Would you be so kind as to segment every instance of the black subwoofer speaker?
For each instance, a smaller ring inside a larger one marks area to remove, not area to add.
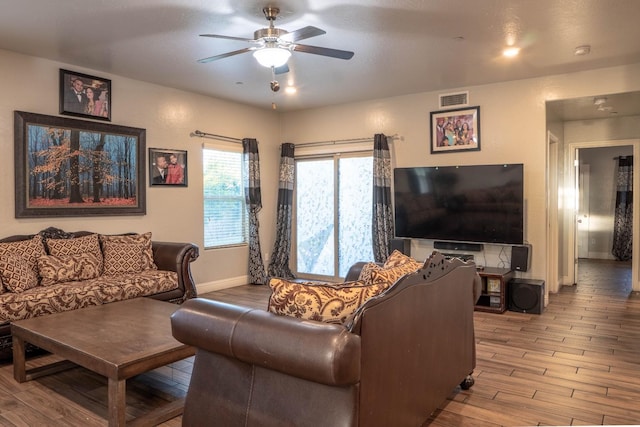
[[[541,280],[525,279],[512,279],[508,284],[507,290],[508,308],[511,311],[526,313],[541,314],[544,308],[545,282]]]
[[[411,248],[411,240],[403,238],[394,238],[390,240],[390,253],[394,251],[394,250],[398,250],[405,255],[410,256]]]

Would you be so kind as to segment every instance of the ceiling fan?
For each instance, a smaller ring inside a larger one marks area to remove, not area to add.
[[[251,51],[257,61],[262,65],[273,69],[277,75],[288,71],[287,62],[293,51],[313,54],[347,60],[353,57],[355,52],[301,44],[297,44],[298,41],[325,34],[325,31],[313,26],[307,26],[291,32],[275,27],[274,23],[280,11],[278,7],[266,7],[262,10],[269,23],[269,27],[260,29],[254,32],[254,39],[212,34],[200,34],[204,37],[208,37],[242,41],[252,44],[253,46],[197,60],[201,63],[206,63]]]

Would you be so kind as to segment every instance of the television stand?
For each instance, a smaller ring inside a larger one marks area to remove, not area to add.
[[[480,296],[475,306],[475,311],[480,311],[498,313],[503,313],[506,309],[506,304],[507,300],[506,295],[508,282],[514,277],[514,271],[505,268],[485,267],[481,270],[476,271],[482,280],[482,288]]]

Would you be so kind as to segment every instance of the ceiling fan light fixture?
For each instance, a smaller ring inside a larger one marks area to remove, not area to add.
[[[269,68],[273,67],[276,68],[280,67],[286,64],[291,55],[291,51],[287,49],[278,47],[267,47],[253,51],[253,55],[260,65]]]

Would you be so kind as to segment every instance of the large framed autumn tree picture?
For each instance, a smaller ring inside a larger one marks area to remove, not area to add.
[[[15,155],[15,185],[16,189],[15,218],[66,216],[79,216],[142,215],[146,214],[144,153],[146,133],[143,129],[16,111],[14,115]]]

